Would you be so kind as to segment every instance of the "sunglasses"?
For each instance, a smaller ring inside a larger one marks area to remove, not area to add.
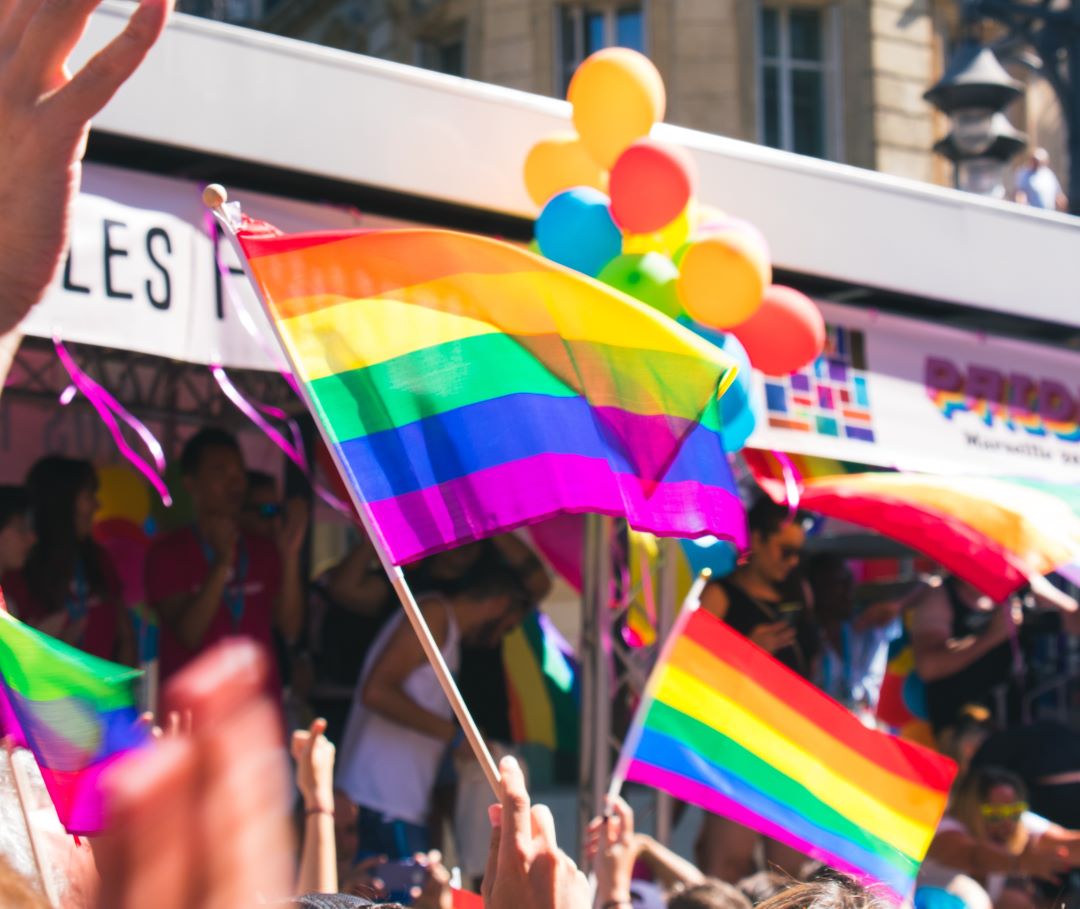
[[[1013,820],[1017,819],[1029,810],[1029,805],[1024,801],[1010,803],[998,804],[982,804],[979,808],[984,819],[991,822]]]

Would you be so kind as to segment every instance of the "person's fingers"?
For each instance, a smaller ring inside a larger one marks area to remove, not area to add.
[[[99,909],[131,909],[152,904],[157,909],[183,909],[191,904],[193,882],[201,870],[193,848],[196,838],[195,806],[197,798],[197,759],[190,742],[164,739],[156,749],[138,751],[112,766],[102,780],[109,812],[105,834],[95,840],[94,853],[101,881]]]
[[[231,716],[248,704],[264,690],[268,669],[267,659],[258,645],[248,639],[229,639],[211,648],[177,674],[164,688],[164,701],[167,710],[189,711],[194,725],[197,721],[200,732],[221,722],[228,722]]]
[[[634,831],[634,814],[632,809],[628,803],[621,797],[615,797],[611,802],[609,808],[615,818],[617,817],[620,836],[632,835]]]
[[[178,737],[181,733],[181,715],[180,711],[174,710],[169,710],[166,716],[166,723],[164,729],[164,734],[170,737]]]
[[[557,850],[557,837],[554,819],[551,811],[546,805],[538,804],[531,809],[534,830],[537,836],[545,847],[551,850]]]
[[[53,99],[59,110],[73,122],[85,122],[98,113],[141,63],[163,30],[173,5],[173,0],[140,0],[139,5],[120,34],[92,57],[86,64],[67,84],[57,91]]]
[[[15,70],[27,89],[36,94],[56,88],[63,82],[58,77],[65,62],[83,35],[88,24],[90,15],[101,0],[41,0],[24,26],[22,37],[14,51]]]
[[[492,890],[494,886],[500,855],[502,834],[501,823],[501,806],[490,806],[489,811],[489,818],[492,824],[492,828],[487,861],[484,875],[481,884],[481,892],[485,906],[492,906]]]
[[[0,56],[6,56],[17,47],[24,35],[28,24],[30,20],[41,5],[41,0],[0,0]]]
[[[586,829],[586,835],[592,836],[598,833],[607,821],[606,817],[600,816],[590,821]]]
[[[254,905],[256,893],[276,897],[289,893],[292,846],[288,826],[287,779],[277,737],[278,713],[268,697],[259,697],[209,734],[201,732],[195,741],[204,743],[201,767],[203,788],[199,805],[203,860],[205,864],[207,889],[198,895],[203,901],[191,903],[207,909]]]
[[[309,729],[312,739],[325,733],[327,726],[327,720],[321,717],[313,720]]]
[[[303,758],[304,753],[310,741],[310,733],[303,730],[294,730],[290,745],[290,752],[293,760],[299,763]]]
[[[508,850],[516,850],[521,857],[529,854],[532,835],[532,822],[529,797],[520,765],[513,756],[507,756],[500,761],[499,768],[503,783],[502,814],[502,825],[503,832],[501,850],[507,860],[512,860]]]

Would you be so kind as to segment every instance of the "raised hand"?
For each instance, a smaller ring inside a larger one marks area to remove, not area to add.
[[[308,731],[298,730],[292,734],[291,753],[296,765],[296,782],[304,801],[306,810],[319,810],[333,816],[335,807],[333,780],[335,747],[324,735],[327,724],[326,720],[321,718],[313,721]]]
[[[306,500],[299,498],[290,498],[285,504],[283,516],[276,530],[276,542],[279,550],[283,557],[295,557],[299,555],[307,531],[310,514],[310,509]]]
[[[84,30],[98,0],[47,2],[40,0],[0,0],[0,212],[0,288],[0,337],[15,327],[42,296],[58,269],[68,241],[72,203],[80,186],[82,157],[90,122],[137,67],[163,31],[173,0],[141,0],[125,29],[72,77],[65,63]]]
[[[114,765],[104,780],[110,807],[110,831],[94,844],[101,880],[99,909],[139,909],[151,905],[158,909],[233,909],[282,898],[292,891],[293,853],[288,824],[288,790],[276,707],[265,694],[267,662],[255,643],[230,639],[206,652],[170,681],[165,693],[166,710],[191,711],[192,735],[161,740],[156,747],[141,750]]]
[[[633,810],[620,796],[607,801],[607,815],[595,819],[588,825],[586,839],[586,853],[593,862],[597,884],[597,899],[601,905],[630,902],[630,889],[634,866],[639,852],[639,844],[635,835]]]
[[[491,846],[482,889],[485,909],[590,909],[591,895],[587,880],[574,863],[557,845],[553,816],[545,805],[531,806],[522,771],[516,759],[505,756],[499,765],[504,791],[502,802],[490,808],[493,829]]]

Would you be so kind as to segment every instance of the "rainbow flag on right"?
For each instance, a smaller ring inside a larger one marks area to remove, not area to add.
[[[951,760],[912,743],[866,727],[846,709],[711,614],[699,609],[684,611],[662,652],[623,748],[615,778],[646,784],[750,827],[868,883],[879,883],[900,899],[910,895],[917,871],[944,811],[956,767]]]

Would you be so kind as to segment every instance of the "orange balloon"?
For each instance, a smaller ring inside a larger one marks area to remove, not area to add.
[[[766,291],[760,307],[753,317],[736,327],[733,332],[745,348],[753,366],[769,376],[783,376],[799,370],[813,362],[823,352],[825,341],[825,324],[821,312],[811,299],[795,289],[772,284]]]
[[[592,187],[607,193],[608,175],[592,158],[579,137],[571,133],[552,135],[537,142],[529,152],[524,165],[524,179],[528,193],[534,202],[541,207],[554,196],[567,189],[578,186]]]
[[[573,121],[578,133],[593,159],[605,170],[610,170],[621,153],[633,142],[647,135],[655,123],[663,119],[666,102],[663,80],[653,63],[638,51],[612,46],[596,52],[581,63],[570,82],[566,98],[573,106]]]
[[[691,318],[709,328],[725,330],[744,322],[754,315],[761,303],[764,292],[771,282],[771,267],[766,249],[755,233],[736,228],[699,235],[683,248],[676,260],[680,270],[678,289],[680,300]]]

